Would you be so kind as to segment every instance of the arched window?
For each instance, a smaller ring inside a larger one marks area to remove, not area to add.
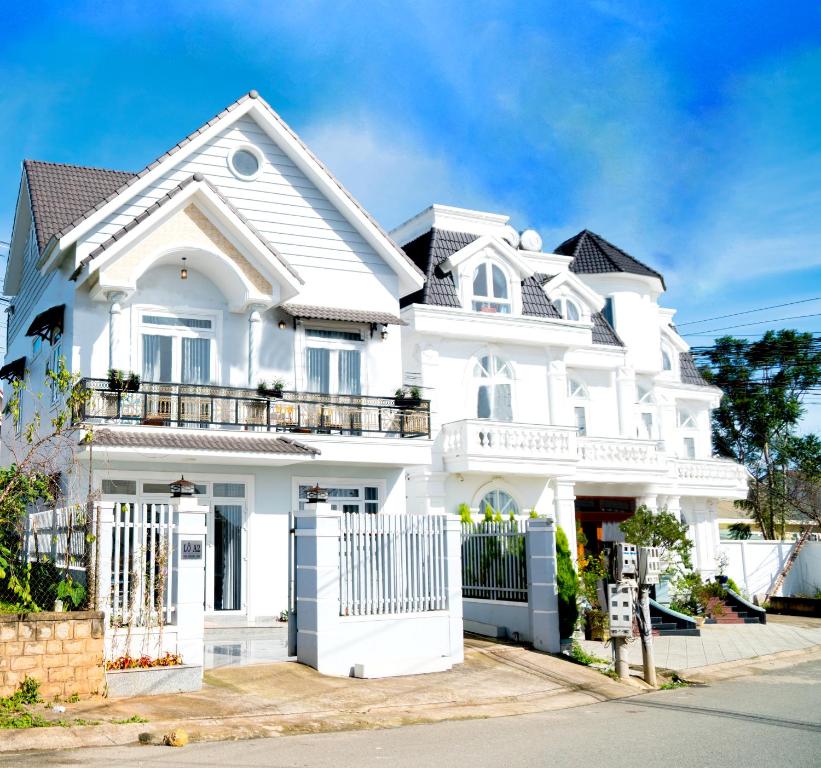
[[[512,387],[513,375],[509,362],[492,354],[481,356],[474,367],[474,378],[476,382],[477,417],[483,419],[490,419],[502,421],[512,421]]]
[[[574,321],[579,321],[581,318],[581,313],[577,304],[569,298],[560,298],[555,303],[561,314],[564,319]]]
[[[479,265],[474,272],[473,279],[473,311],[510,314],[511,310],[510,294],[508,281],[502,269],[494,263],[484,262]]]
[[[665,371],[672,371],[672,358],[670,353],[667,349],[662,349],[662,369]]]
[[[517,516],[519,512],[519,508],[517,503],[513,497],[505,491],[500,489],[494,489],[486,494],[482,499],[479,506],[479,512],[484,516],[489,508],[492,515],[497,512],[501,514],[503,518],[508,518],[511,512]]]

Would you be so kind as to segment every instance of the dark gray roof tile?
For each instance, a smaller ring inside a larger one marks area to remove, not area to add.
[[[602,312],[595,312],[592,316],[593,323],[592,336],[593,344],[601,345],[624,346],[622,341],[616,332],[607,320]]]
[[[402,325],[407,324],[397,316],[390,313],[342,308],[310,306],[287,303],[282,305],[282,309],[293,316],[302,318],[340,321],[360,323],[368,323]]]
[[[320,454],[318,450],[291,439],[267,434],[255,436],[229,434],[225,432],[210,432],[203,430],[191,432],[183,430],[167,431],[159,431],[148,427],[137,430],[125,430],[105,428],[93,430],[93,442],[95,446],[110,447],[122,447],[144,449],[152,448],[158,449],[205,451],[222,451],[244,453],[273,454],[285,454],[311,457]]]
[[[679,355],[679,360],[680,376],[682,383],[703,386],[710,386],[709,382],[704,379],[697,367],[694,358],[690,352],[681,352]]]

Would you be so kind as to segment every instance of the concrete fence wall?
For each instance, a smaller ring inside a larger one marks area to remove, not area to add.
[[[306,511],[296,514],[295,547],[296,647],[298,660],[325,674],[339,676],[384,677],[446,670],[463,661],[463,639],[459,519],[448,517],[432,528],[407,521],[397,528],[385,528],[385,533],[411,529],[418,540],[412,547],[403,549],[404,573],[421,574],[422,578],[415,581],[416,589],[436,587],[437,580],[424,577],[430,567],[444,575],[445,607],[437,608],[434,602],[422,600],[429,608],[425,610],[380,613],[375,607],[361,615],[343,615],[341,593],[348,583],[340,567],[344,562],[343,535],[342,512],[333,511],[326,503],[308,503]],[[441,550],[425,540],[437,535],[437,531],[443,533]],[[377,532],[369,534],[375,542]]]
[[[65,698],[74,694],[85,695],[103,691],[105,686],[103,662],[103,627],[104,617],[101,612],[48,612],[21,615],[0,614],[0,697],[12,694],[24,677],[29,676],[39,681],[41,695],[47,699],[57,696]]]
[[[739,587],[752,597],[757,596],[762,597],[769,592],[795,545],[795,542],[760,540],[734,541],[721,541],[720,548],[727,552],[729,559],[727,574],[736,582]],[[785,596],[803,594],[813,595],[817,589],[821,588],[821,542],[807,541],[785,580],[781,592]]]

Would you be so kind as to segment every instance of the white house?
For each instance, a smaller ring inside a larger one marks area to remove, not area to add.
[[[18,418],[4,425],[3,461],[8,463],[24,426],[60,406],[44,375],[62,356],[92,394],[80,418],[93,436],[76,447],[82,472],[72,479],[83,499],[88,474],[102,504],[132,504],[145,511],[169,501],[169,484],[182,476],[196,484],[198,504],[206,508],[204,612],[252,620],[279,615],[288,605],[289,515],[304,508],[309,486],[328,487],[332,510],[356,513],[454,513],[462,502],[474,508],[554,514],[573,543],[578,521],[592,547],[618,536],[617,525],[641,503],[672,510],[691,523],[701,569],[710,572],[718,536],[715,500],[746,495],[743,468],[710,456],[709,416],[722,394],[702,381],[668,311],[657,304],[665,286],[660,274],[586,230],[548,253],[533,230],[518,235],[503,216],[432,205],[388,236],[258,94],[252,90],[137,173],[31,161],[24,162],[3,292],[11,298],[7,355],[0,379],[23,379],[33,395],[24,397]],[[393,392],[403,384],[423,387],[420,403],[396,403]],[[115,569],[126,572],[116,537],[111,549]],[[390,520],[379,530],[394,535]]]
[[[137,173],[28,161],[24,162],[4,291],[12,300],[4,378],[25,377],[29,388],[39,390],[46,368],[64,355],[69,369],[82,375],[94,394],[82,418],[93,427],[93,445],[77,447],[102,501],[168,502],[170,482],[183,476],[196,483],[199,501],[208,506],[205,612],[236,612],[251,619],[278,615],[288,604],[288,514],[304,506],[306,489],[318,483],[330,489],[332,507],[348,512],[405,512],[405,467],[430,463],[428,407],[396,409],[393,393],[402,382],[399,298],[423,287],[423,274],[254,90],[239,99]],[[112,391],[107,379],[109,368],[141,376],[138,392]],[[38,409],[50,411],[52,399],[47,390],[45,399],[24,398],[18,433]],[[260,397],[256,385],[284,380],[284,394]]]
[[[409,501],[418,510],[454,512],[463,502],[480,514],[489,506],[501,512],[555,514],[575,550],[577,525],[583,532],[592,551],[621,536],[617,526],[641,504],[671,510],[691,526],[698,566],[708,574],[715,569],[714,554],[718,544],[717,501],[746,496],[746,474],[742,466],[711,456],[710,411],[718,405],[722,392],[704,382],[672,320],[675,312],[658,304],[665,287],[663,276],[597,235],[585,230],[546,253],[536,231],[516,232],[501,215],[433,205],[391,232],[425,276],[425,286],[402,299],[404,380],[418,384],[432,402],[433,462],[408,471]]]

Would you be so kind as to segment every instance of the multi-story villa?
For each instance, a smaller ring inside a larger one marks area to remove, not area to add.
[[[662,275],[587,229],[545,253],[536,231],[515,232],[505,216],[433,205],[391,233],[425,275],[425,287],[402,299],[404,378],[421,386],[432,402],[432,429],[436,441],[432,465],[409,471],[408,495],[415,510],[454,510],[463,503],[479,514],[489,507],[504,514],[532,510],[554,514],[574,546],[578,526],[595,552],[603,541],[620,540],[619,526],[641,503],[653,509],[666,508],[690,524],[700,569],[712,573],[718,538],[716,501],[746,496],[746,473],[739,465],[711,457],[710,412],[719,402],[722,392],[704,382],[672,321],[674,312],[657,303],[666,286]]]
[[[671,509],[691,523],[702,569],[711,570],[716,539],[715,500],[744,496],[746,483],[741,467],[710,457],[709,416],[722,394],[701,380],[668,311],[657,304],[664,287],[662,276],[590,232],[583,232],[546,254],[535,231],[517,235],[505,217],[434,205],[388,236],[253,90],[136,173],[31,161],[23,165],[4,293],[12,297],[6,364],[0,378],[22,379],[37,396],[24,396],[18,419],[4,427],[4,459],[27,422],[59,405],[44,377],[62,356],[93,393],[80,418],[94,438],[77,446],[78,457],[103,501],[146,503],[168,501],[170,483],[185,475],[208,508],[205,611],[232,611],[250,618],[277,615],[287,606],[288,521],[314,483],[329,488],[332,506],[350,512],[455,511],[461,502],[474,508],[555,514],[573,542],[577,519],[591,544],[617,537],[617,525],[640,503]],[[401,384],[422,386],[422,401],[394,399]]]

